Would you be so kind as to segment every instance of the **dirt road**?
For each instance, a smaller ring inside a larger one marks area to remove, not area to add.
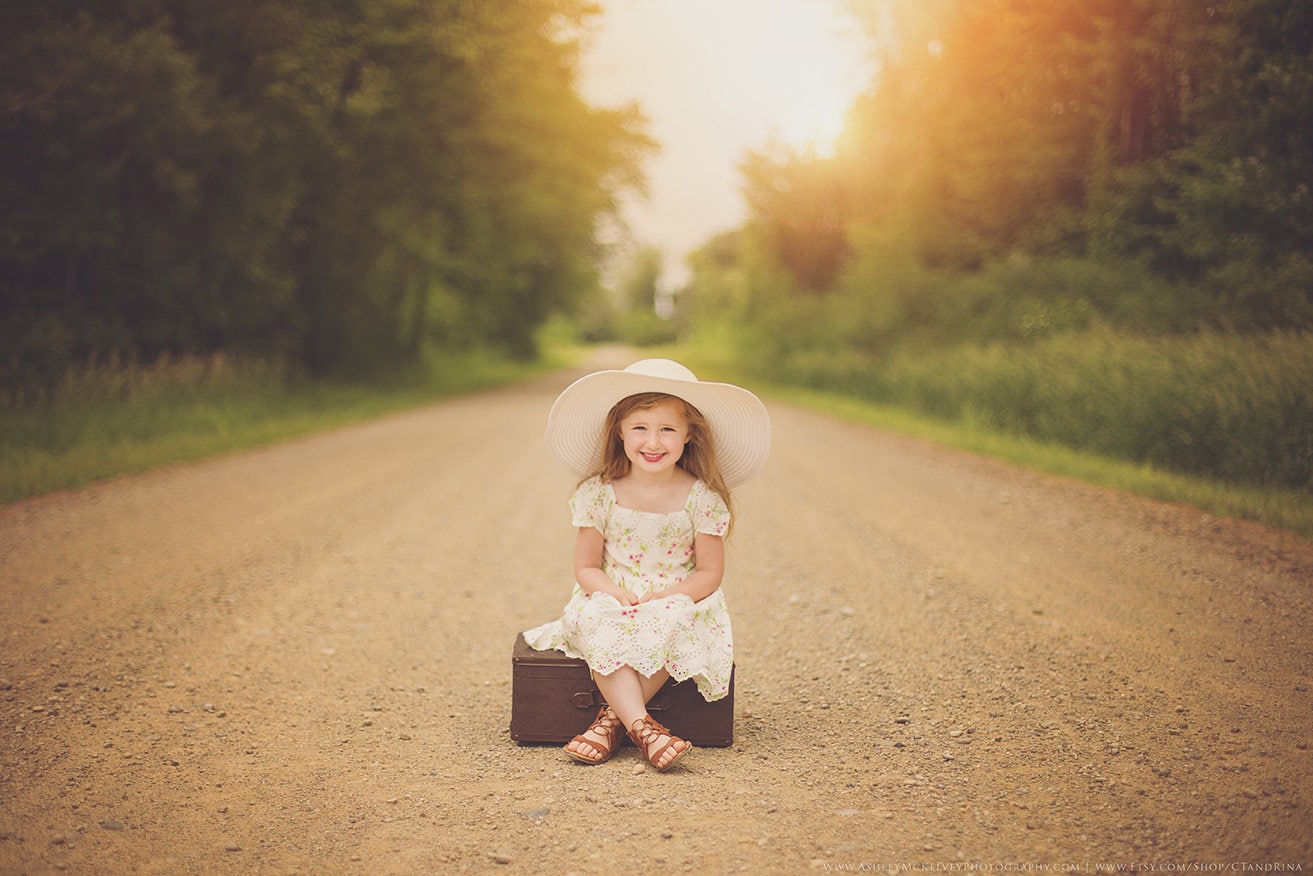
[[[574,765],[553,747],[520,747],[509,740],[510,650],[517,631],[555,616],[570,587],[569,476],[547,458],[540,438],[547,407],[571,374],[454,401],[322,436],[0,508],[0,873],[148,873],[777,873],[984,866],[1094,872],[1100,866],[1313,868],[1313,547],[1286,535],[1062,481],[774,404],[774,455],[763,475],[743,489],[725,585],[734,619],[738,660],[736,746],[700,750],[669,775],[642,768],[632,748],[601,768]]]

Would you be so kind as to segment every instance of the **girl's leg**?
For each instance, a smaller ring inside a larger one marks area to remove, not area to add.
[[[607,676],[595,675],[595,682],[609,705],[627,728],[632,728],[635,722],[648,715],[646,704],[668,677],[668,673],[663,670],[650,677],[643,676],[631,667],[624,666]],[[688,742],[680,739],[680,743],[671,748],[656,766],[662,768],[690,746]],[[655,750],[659,750],[670,738],[663,735],[656,740]]]
[[[608,675],[595,674],[594,680],[606,701],[621,720],[625,727],[629,728],[638,719],[646,715],[646,700],[642,683],[642,678],[636,670],[628,666],[623,666]]]
[[[611,709],[620,719],[627,730],[633,722],[647,714],[646,704],[670,676],[663,668],[651,677],[643,676],[630,667],[625,666],[608,676],[593,674],[594,679]],[[574,751],[592,759],[601,756],[603,750],[589,743],[594,736],[600,744],[607,741],[601,733],[595,733],[591,727],[582,736],[582,742],[572,740],[566,747],[566,751]]]
[[[640,683],[642,687],[644,704],[648,703],[670,677],[668,672],[664,669],[662,669],[650,676],[640,676]]]

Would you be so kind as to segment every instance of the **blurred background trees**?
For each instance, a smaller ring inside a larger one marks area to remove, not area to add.
[[[650,146],[636,111],[595,111],[576,92],[577,39],[590,5],[573,0],[473,3],[462,0],[357,0],[266,2],[255,0],[13,0],[0,7],[0,271],[0,384],[40,382],[89,359],[223,351],[281,357],[316,375],[370,374],[418,362],[429,348],[486,345],[531,357],[535,329],[548,313],[597,284],[595,228],[625,187],[640,184],[639,159]]]
[[[1000,332],[1021,332],[1027,311],[1018,299],[1029,296],[1049,310],[1145,331],[1258,330],[1313,327],[1313,6],[1291,0],[937,0],[925,3],[852,3],[854,13],[865,19],[880,54],[877,82],[854,106],[834,154],[774,149],[748,155],[743,167],[753,244],[739,249],[769,263],[748,269],[784,271],[791,296],[858,296],[890,322],[886,342],[896,342],[911,327],[933,323],[951,338],[979,335],[984,317]],[[980,275],[1005,269],[1014,278],[1021,265],[1029,265],[1032,286],[982,287]],[[700,271],[692,292],[716,295],[717,276]],[[770,296],[770,284],[757,284],[753,293]],[[819,318],[829,305],[809,308]]]
[[[751,216],[739,231],[711,240],[691,258],[692,283],[680,298],[690,333],[736,351],[735,364],[744,375],[831,390],[1140,462],[1264,485],[1313,491],[1313,145],[1313,5],[1299,0],[925,0],[917,3],[852,1],[849,8],[867,27],[879,56],[876,81],[853,106],[834,150],[762,149],[744,159],[743,185]]]

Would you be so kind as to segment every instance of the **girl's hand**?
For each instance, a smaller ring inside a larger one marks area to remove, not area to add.
[[[613,589],[609,589],[595,591],[595,593],[609,595],[614,599],[623,607],[630,607],[636,605],[640,600],[633,593],[619,588]]]
[[[638,603],[645,603],[651,601],[657,601],[669,598],[676,594],[667,589],[648,593],[638,599]]]

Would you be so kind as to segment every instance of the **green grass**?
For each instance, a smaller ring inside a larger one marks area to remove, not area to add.
[[[1256,486],[1301,490],[1313,496],[1313,335],[1293,333],[1250,335],[1203,333],[1180,337],[1144,338],[1098,330],[1063,334],[1024,345],[960,346],[945,350],[901,353],[866,371],[859,382],[860,393],[873,401],[915,408],[932,417],[950,420],[976,417],[1002,431],[1118,459],[1147,462],[1157,468]]]
[[[11,399],[0,404],[0,504],[113,477],[272,443],[362,421],[457,394],[509,383],[567,364],[575,352],[558,347],[536,363],[522,363],[479,352],[433,359],[424,370],[386,381],[363,383],[331,383],[296,380],[267,362],[223,358],[166,360],[147,366],[108,364],[69,374],[40,404],[23,404]]]
[[[1296,491],[1230,484],[1197,476],[1176,473],[1000,432],[968,419],[954,422],[935,420],[907,411],[822,392],[773,386],[771,396],[846,419],[1020,464],[1031,468],[1162,501],[1189,505],[1219,516],[1252,520],[1295,532],[1313,540],[1313,496]]]
[[[1296,490],[1240,485],[1196,475],[1179,473],[1076,449],[1058,443],[1041,441],[998,429],[969,413],[956,419],[935,418],[903,406],[879,404],[850,395],[762,381],[734,362],[731,352],[700,347],[648,351],[649,355],[666,355],[684,362],[700,375],[711,379],[736,381],[769,398],[823,412],[852,422],[856,422],[1019,464],[1034,469],[1165,502],[1189,505],[1217,516],[1250,520],[1293,532],[1313,541],[1313,494]]]
[[[362,421],[460,393],[505,384],[570,363],[579,357],[579,349],[553,344],[551,353],[538,363],[514,363],[481,353],[435,361],[423,373],[382,383],[316,383],[292,380],[268,363],[217,359],[162,362],[148,367],[100,367],[69,376],[43,405],[0,404],[0,504],[116,476],[267,444]],[[727,346],[708,345],[647,350],[642,355],[665,355],[683,361],[704,377],[739,381],[766,396],[858,422],[1158,500],[1191,505],[1216,515],[1257,521],[1313,538],[1313,497],[1306,492],[1246,486],[1125,461],[1004,431],[969,411],[956,418],[932,417],[904,406],[874,403],[854,396],[763,381],[736,364]]]

